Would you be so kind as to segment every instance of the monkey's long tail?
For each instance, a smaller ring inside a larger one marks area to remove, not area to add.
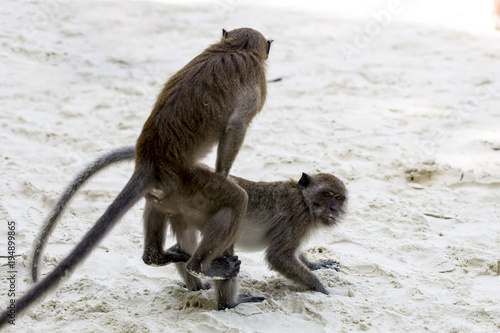
[[[18,316],[30,305],[36,301],[53,288],[79,264],[116,224],[120,219],[145,193],[153,182],[153,173],[149,170],[136,169],[130,180],[102,216],[96,223],[87,233],[82,240],[72,251],[51,273],[25,293],[21,298],[15,301],[15,306],[12,310],[8,309],[0,314],[0,328],[13,318]]]
[[[47,242],[48,238],[54,229],[57,222],[64,211],[67,205],[78,190],[91,178],[98,172],[106,168],[112,164],[119,162],[133,159],[135,155],[135,149],[134,145],[129,147],[125,147],[112,151],[109,153],[98,158],[83,170],[71,183],[66,189],[64,193],[60,196],[56,204],[44,222],[40,232],[33,245],[31,264],[31,271],[33,283],[36,283],[38,279],[38,269],[42,253]]]

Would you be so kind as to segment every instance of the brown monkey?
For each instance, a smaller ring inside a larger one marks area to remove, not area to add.
[[[318,174],[311,177],[304,173],[299,181],[261,182],[254,182],[233,176],[229,177],[247,192],[249,200],[245,216],[238,231],[235,247],[251,252],[266,249],[266,259],[271,269],[276,270],[287,278],[309,289],[327,294],[329,293],[315,275],[309,271],[323,268],[339,268],[338,264],[332,261],[309,262],[300,249],[301,244],[313,231],[326,227],[335,226],[344,210],[347,193],[346,187],[341,180],[330,174]],[[185,227],[186,220],[196,225],[198,219],[205,214],[204,202],[195,196],[183,197],[184,193],[180,192],[181,196],[157,198],[155,204],[159,209],[171,214],[169,219],[173,229]],[[186,274],[182,264],[176,264],[187,285],[202,285],[202,281]],[[225,292],[230,295],[237,295],[236,278],[234,284],[216,285],[220,292]],[[184,244],[169,249],[174,252],[186,248],[186,243],[196,246],[194,233],[190,239],[177,238]],[[157,237],[163,240],[162,236],[158,234]]]
[[[247,210],[237,234],[236,247],[249,251],[267,249],[267,260],[271,268],[281,273],[286,277],[312,290],[327,293],[320,281],[309,271],[324,268],[340,268],[334,261],[309,262],[299,250],[301,244],[314,230],[335,225],[344,209],[347,191],[342,181],[331,174],[319,174],[311,177],[304,173],[302,177],[296,185],[293,181],[283,182],[254,182],[231,176],[230,178],[244,189],[250,197]],[[146,237],[146,241],[163,244],[167,222],[170,222],[179,244],[169,249],[173,259],[158,264],[163,265],[172,262],[184,262],[190,257],[182,251],[193,252],[197,247],[196,226],[199,216],[204,217],[206,206],[202,197],[180,190],[172,196],[167,196],[159,190],[150,192],[147,196],[158,210],[166,213],[167,217],[158,227],[159,232]],[[110,153],[100,158],[79,175],[66,191],[57,204],[58,210],[54,210],[49,219],[52,225],[57,221],[64,207],[81,185],[101,169],[118,161],[131,159],[134,154],[134,147],[128,147]],[[216,282],[217,292],[224,294],[224,299],[251,298],[256,301],[262,298],[238,295],[237,279]],[[192,290],[209,288],[209,283],[187,273],[184,264],[178,263],[178,269],[188,288]],[[34,249],[36,259],[32,263],[32,272],[35,277],[37,273],[37,261],[49,233],[43,233]],[[187,225],[187,220],[193,223]]]
[[[334,227],[345,212],[345,206],[347,198],[347,190],[343,182],[338,178],[330,174],[322,173],[311,176],[304,173],[297,184],[293,181],[268,183],[264,182],[255,183],[235,177],[237,183],[248,192],[249,198],[248,209],[243,223],[239,230],[236,245],[243,248],[254,248],[260,245],[261,249],[266,248],[266,258],[271,268],[277,271],[289,279],[312,290],[328,294],[328,292],[317,278],[308,270],[315,270],[323,268],[333,268],[337,270],[341,267],[335,262],[327,260],[316,262],[310,262],[300,250],[301,244],[313,231],[317,231],[325,227]]]
[[[224,30],[221,41],[210,46],[167,81],[137,141],[135,150],[136,160],[134,173],[124,188],[102,216],[76,247],[46,278],[38,283],[16,302],[16,315],[20,314],[24,309],[58,284],[76,265],[82,261],[107,233],[138,200],[153,189],[159,189],[171,195],[179,188],[189,189],[203,197],[209,210],[200,229],[204,237],[186,265],[187,270],[194,275],[210,279],[230,279],[238,273],[240,263],[234,255],[232,248],[239,225],[246,209],[247,195],[243,190],[225,177],[228,173],[244,139],[247,127],[255,115],[262,109],[266,96],[265,61],[268,57],[271,41],[266,40],[260,32],[248,28],[242,28],[228,32]],[[200,167],[197,163],[217,144],[216,173]],[[148,199],[144,215],[145,225],[156,225],[164,213],[156,212]],[[169,258],[162,253],[157,253],[151,248],[152,262]],[[0,327],[9,320],[8,312],[4,311],[0,317]],[[238,304],[230,303],[229,308]]]

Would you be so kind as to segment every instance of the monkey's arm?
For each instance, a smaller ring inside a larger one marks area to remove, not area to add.
[[[222,137],[219,142],[218,147],[216,165],[216,172],[221,174],[227,177],[234,161],[243,143],[246,134],[247,124],[239,119],[232,121],[230,119],[230,123],[227,127]]]
[[[337,271],[340,271],[340,264],[334,261],[328,260],[321,260],[317,262],[311,262],[307,259],[303,253],[302,252],[299,256],[300,261],[304,264],[311,270],[315,270],[328,268],[329,269],[333,269]]]
[[[299,284],[308,288],[308,289],[320,292],[324,294],[329,294],[328,292],[319,280],[297,257],[294,250],[284,250],[277,247],[269,247],[267,253],[267,260],[271,268],[277,271],[289,279]]]
[[[246,85],[238,88],[238,92],[235,97],[235,107],[225,127],[224,132],[219,141],[217,154],[216,169],[215,171],[227,177],[233,163],[243,143],[249,124],[262,107],[263,93],[260,87],[256,85]]]

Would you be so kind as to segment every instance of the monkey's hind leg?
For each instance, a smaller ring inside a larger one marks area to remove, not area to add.
[[[234,256],[221,256],[233,246],[239,226],[246,211],[248,196],[244,190],[223,176],[203,168],[194,168],[188,178],[190,187],[202,196],[202,203],[208,212],[212,212],[203,224],[199,226],[202,235],[202,239],[196,251],[186,265],[189,273],[202,279],[222,280],[235,277],[239,271],[241,262]]]
[[[189,258],[196,250],[198,241],[197,240],[197,231],[192,228],[187,228],[187,224],[179,217],[170,217],[171,228],[177,239],[177,244],[168,249],[169,252],[175,252],[187,254]],[[193,291],[211,289],[211,284],[209,281],[203,280],[188,273],[186,269],[186,262],[176,264],[177,269],[186,284],[186,289]]]
[[[185,262],[190,259],[189,255],[180,251],[164,251],[163,247],[166,234],[166,228],[169,214],[164,213],[155,208],[152,200],[146,197],[146,203],[143,216],[145,237],[143,259],[144,263],[148,265],[163,266],[172,262]]]
[[[226,280],[220,280],[214,281],[214,286],[216,294],[217,300],[218,309],[221,310],[228,308],[232,308],[236,307],[239,303],[256,302],[262,302],[268,299],[266,297],[262,297],[252,296],[246,293],[238,294],[239,290],[238,278],[234,277]],[[230,256],[234,255],[234,251],[232,249],[224,254]]]
[[[231,279],[223,280],[218,280],[213,282],[216,293],[217,299],[217,305],[219,310],[227,309],[236,307],[238,304],[252,302],[262,302],[268,299],[265,297],[250,296],[249,294],[244,293],[238,294],[239,289],[238,278],[236,277]]]

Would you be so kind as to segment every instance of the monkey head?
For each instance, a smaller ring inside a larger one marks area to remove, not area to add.
[[[345,213],[344,207],[347,197],[347,190],[343,182],[336,177],[330,174],[323,173],[312,176],[305,173],[303,173],[301,178],[297,184],[298,188],[302,191],[310,210],[314,216],[315,219],[320,221],[325,225],[330,226],[336,224],[341,214]]]
[[[268,58],[269,51],[273,40],[268,40],[259,32],[253,29],[249,28],[242,28],[229,31],[229,32],[223,29],[222,34],[222,38],[221,42],[226,45],[225,47],[237,50],[244,49],[251,52],[255,54],[264,60]]]

